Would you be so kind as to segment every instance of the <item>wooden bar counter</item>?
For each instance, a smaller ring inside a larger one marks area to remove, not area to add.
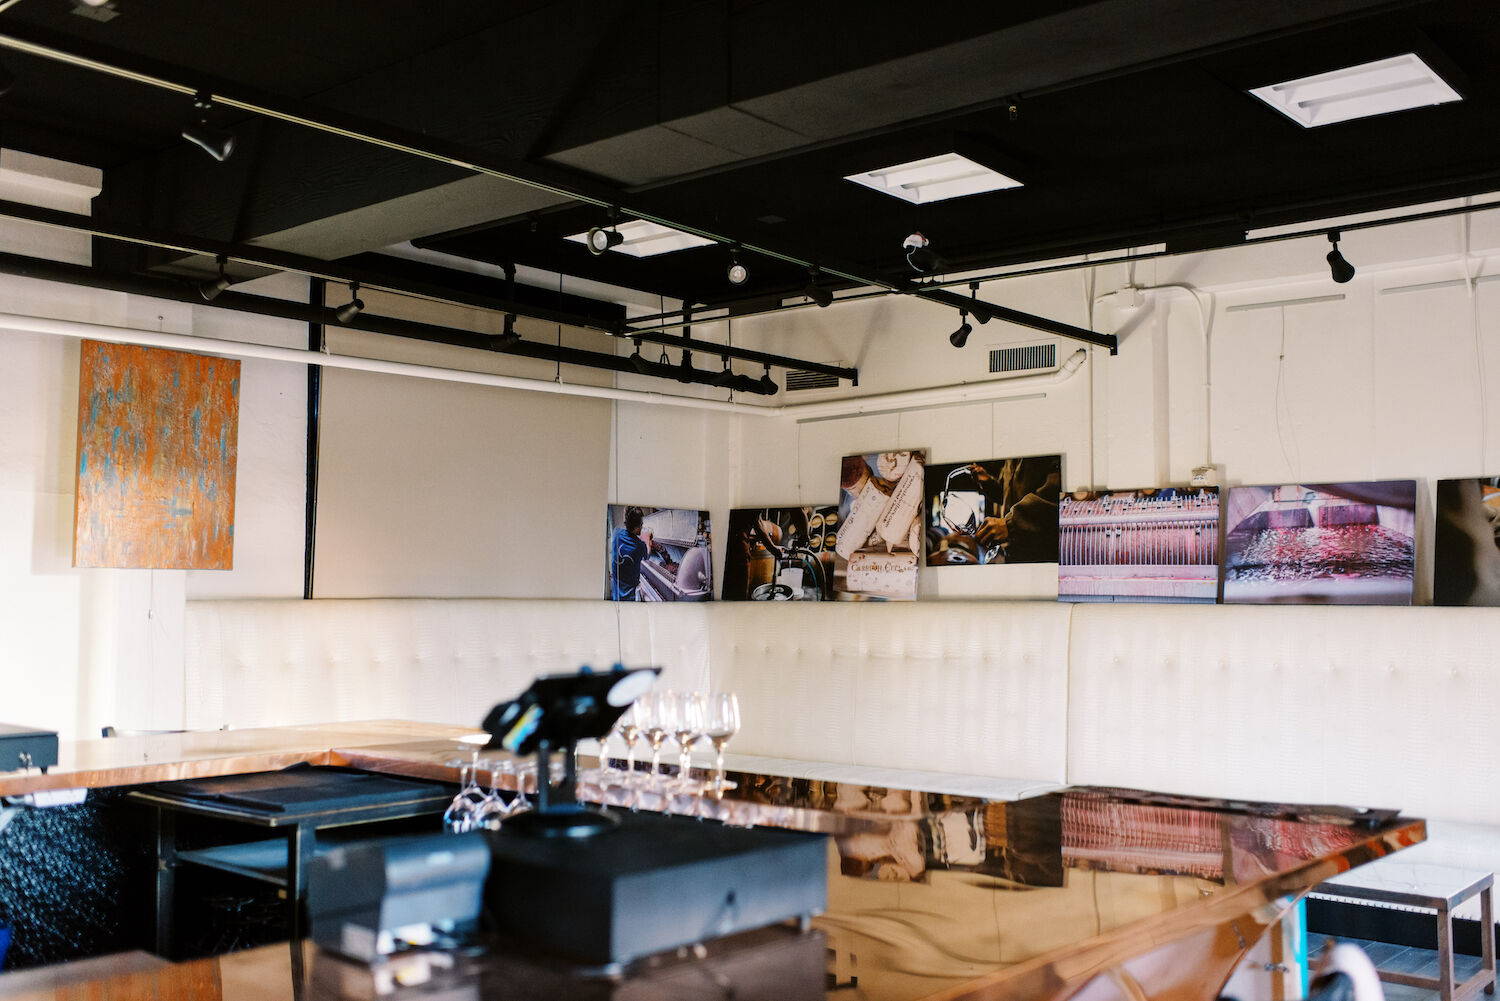
[[[1244,952],[1311,887],[1343,871],[1425,839],[1425,822],[1379,811],[1214,801],[1115,789],[1073,788],[1013,802],[730,772],[738,787],[723,797],[654,794],[643,799],[618,785],[583,789],[595,799],[734,823],[785,826],[829,834],[828,911],[813,922],[812,940],[787,928],[746,940],[721,942],[662,983],[660,967],[634,971],[621,982],[584,981],[506,953],[502,942],[415,985],[323,956],[293,964],[286,946],[156,968],[137,957],[122,974],[137,987],[112,989],[110,974],[83,969],[77,995],[102,998],[187,996],[233,1001],[285,998],[465,997],[510,996],[494,985],[525,982],[534,997],[717,997],[726,970],[803,969],[789,957],[813,952],[818,959],[806,985],[773,976],[767,992],[743,983],[735,997],[819,997],[908,1001],[947,999],[1213,999]],[[47,784],[59,786],[143,782],[273,768],[301,760],[425,778],[456,778],[445,762],[461,755],[463,728],[375,723],[104,741],[121,749],[72,746]],[[68,979],[68,967],[0,976],[0,999],[31,998],[46,975]],[[197,985],[182,993],[161,980],[158,993],[135,993],[143,976]],[[30,777],[0,778],[0,792],[12,795]],[[253,978],[237,974],[248,962],[262,965]]]

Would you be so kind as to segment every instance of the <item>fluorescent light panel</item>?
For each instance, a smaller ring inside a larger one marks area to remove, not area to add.
[[[714,241],[642,220],[633,220],[619,224],[615,229],[625,238],[621,244],[610,249],[610,253],[621,253],[640,258],[658,255],[696,247],[712,245]],[[587,232],[566,236],[567,240],[587,245]]]
[[[1461,96],[1414,53],[1408,54],[1255,89],[1248,92],[1305,127],[1313,127],[1461,100]]]
[[[1020,182],[956,153],[950,153],[849,176],[845,179],[913,203],[920,204],[1021,186]]]

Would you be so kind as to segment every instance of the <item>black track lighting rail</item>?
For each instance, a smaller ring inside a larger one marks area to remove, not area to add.
[[[615,335],[625,335],[670,347],[701,351],[753,363],[820,373],[858,383],[858,369],[679,336],[660,329],[637,331],[628,329],[624,323],[610,322],[580,313],[552,309],[510,298],[460,296],[432,287],[409,289],[374,272],[256,246],[233,244],[106,224],[85,216],[0,199],[0,216],[8,217],[103,238],[256,267],[274,271],[290,271],[332,283],[356,286],[408,297],[457,303]],[[156,292],[122,289],[174,299],[178,285],[176,279],[163,279]],[[207,298],[201,289],[219,283],[219,278],[191,285],[200,300]],[[221,300],[228,285],[214,292],[213,305],[238,308]],[[76,277],[54,279],[75,284],[91,284]],[[360,328],[371,329],[368,317],[361,313]],[[330,308],[327,319],[331,326],[337,319]],[[627,366],[616,371],[635,371]]]
[[[355,325],[356,330],[610,371],[630,373],[636,371],[627,358],[614,354],[522,339],[505,347],[503,338],[445,326],[361,312]],[[0,273],[202,305],[202,299],[193,285],[170,277],[109,273],[85,266],[0,252]],[[211,302],[214,307],[339,329],[333,308],[228,290]],[[716,372],[700,372],[699,383],[708,384]]]
[[[816,267],[824,274],[894,294],[908,295],[953,305],[942,298],[942,289],[918,282],[896,281],[836,262],[808,260],[793,253],[761,243],[750,243],[682,220],[672,219],[627,203],[622,192],[548,165],[476,154],[472,148],[275,95],[201,75],[192,85],[173,78],[187,70],[115,51],[96,49],[93,56],[63,47],[77,41],[58,39],[29,27],[10,24],[0,36],[0,47],[185,95],[206,95],[214,104],[345,138],[350,140],[535,188],[552,194],[604,208],[615,217],[627,215],[748,252],[804,267]],[[994,315],[1020,325],[1118,350],[1116,337],[985,302]]]

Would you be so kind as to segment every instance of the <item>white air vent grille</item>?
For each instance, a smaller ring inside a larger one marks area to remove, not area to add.
[[[1040,343],[991,348],[989,352],[989,372],[993,374],[1029,374],[1058,370],[1056,342]]]
[[[839,378],[834,375],[803,370],[787,370],[785,376],[785,390],[790,391],[801,391],[834,388],[839,385]]]

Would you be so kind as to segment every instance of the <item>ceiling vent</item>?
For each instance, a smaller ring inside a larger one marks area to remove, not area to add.
[[[1057,359],[1057,344],[1053,342],[1040,342],[1029,344],[990,347],[989,352],[989,373],[1009,377],[1055,372],[1059,367]]]
[[[788,369],[785,374],[785,389],[790,392],[835,388],[840,384],[837,376],[825,373]],[[844,362],[834,362],[835,366],[842,367]]]

